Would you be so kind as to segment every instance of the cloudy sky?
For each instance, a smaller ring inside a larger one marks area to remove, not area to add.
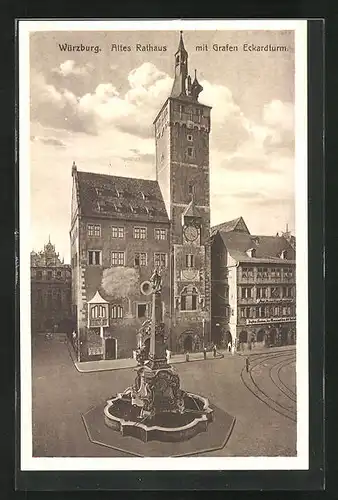
[[[57,250],[69,262],[69,238],[71,187],[71,166],[74,160],[79,170],[155,179],[155,150],[152,122],[171,90],[173,73],[173,55],[177,48],[179,33],[174,31],[138,32],[35,32],[30,37],[31,169],[31,203],[32,247],[39,251],[50,235]],[[294,232],[294,37],[291,31],[186,31],[183,36],[189,56],[189,71],[193,76],[194,68],[204,89],[199,98],[201,102],[212,106],[210,149],[211,197],[211,224],[243,216],[252,234],[273,234],[284,229],[287,222]],[[288,52],[246,52],[241,49],[244,43],[263,45],[268,44],[287,45]],[[99,53],[60,51],[59,44],[100,46]],[[144,52],[135,50],[136,43],[167,46],[166,52]],[[223,45],[227,43],[239,46],[239,50],[231,52],[210,50],[213,44]],[[131,51],[110,51],[112,44],[131,46]],[[196,52],[196,45],[207,43],[210,51]]]

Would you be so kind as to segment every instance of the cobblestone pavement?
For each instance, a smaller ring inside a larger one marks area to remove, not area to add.
[[[294,456],[296,451],[295,347],[291,347],[272,350],[249,352],[251,361],[249,373],[245,368],[245,358],[240,355],[225,354],[217,359],[209,359],[198,362],[180,363],[176,367],[180,375],[182,386],[185,390],[201,394],[209,399],[211,403],[236,417],[236,422],[231,436],[226,446],[221,450],[210,452],[207,456]],[[115,371],[99,371],[84,373],[79,373],[74,366],[67,343],[56,339],[46,339],[43,337],[35,339],[33,347],[33,444],[34,456],[66,456],[70,457],[99,456],[124,456],[124,453],[90,443],[80,415],[133,383],[135,375],[133,367]]]

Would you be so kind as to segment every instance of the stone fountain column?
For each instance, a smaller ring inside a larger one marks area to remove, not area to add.
[[[149,361],[148,365],[152,370],[156,370],[167,366],[166,352],[165,349],[164,334],[163,311],[161,296],[161,289],[154,289],[152,296],[152,312],[151,335],[150,342]]]

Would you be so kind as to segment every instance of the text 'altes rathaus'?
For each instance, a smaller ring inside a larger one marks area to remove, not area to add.
[[[155,268],[161,268],[162,278],[163,321],[169,349],[175,352],[198,350],[211,341],[211,262],[209,164],[210,107],[200,103],[197,98],[203,89],[195,75],[193,81],[188,74],[188,56],[181,34],[178,49],[174,56],[175,74],[172,91],[154,121],[156,156],[156,181],[82,172],[73,164],[72,210],[70,235],[71,241],[72,288],[73,315],[76,321],[78,360],[103,358],[110,359],[130,357],[139,344],[145,340],[151,316],[151,286],[149,279]]]

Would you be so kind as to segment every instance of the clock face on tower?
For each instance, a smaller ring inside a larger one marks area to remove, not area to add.
[[[188,226],[184,228],[184,232],[185,238],[189,241],[194,241],[197,239],[198,235],[198,231],[196,227],[192,226]]]

